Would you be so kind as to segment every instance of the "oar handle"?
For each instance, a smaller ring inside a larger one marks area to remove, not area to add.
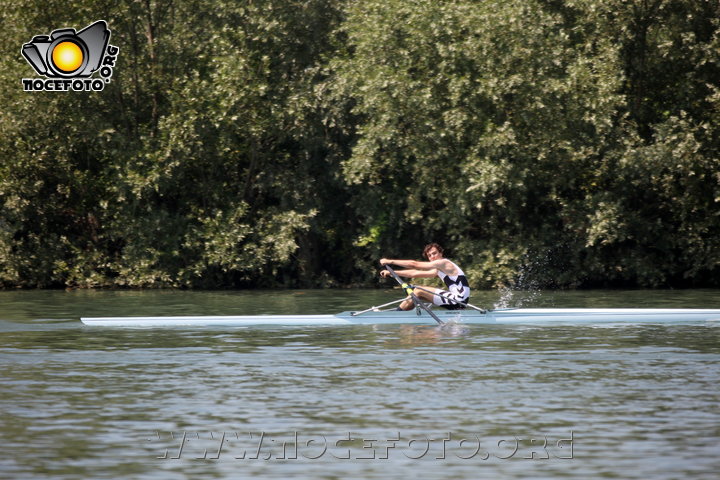
[[[401,286],[406,293],[406,294],[411,295],[413,294],[413,288],[408,283],[403,281],[389,265],[385,265],[386,270],[390,272],[390,273],[394,278]]]

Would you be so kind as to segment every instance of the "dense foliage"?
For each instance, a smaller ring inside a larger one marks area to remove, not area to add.
[[[3,2],[0,137],[0,286],[52,287],[157,286],[207,287],[371,285],[381,256],[417,258],[426,241],[440,241],[479,287],[528,282],[538,286],[720,286],[720,4],[715,0],[205,0],[44,1]],[[120,53],[112,82],[101,92],[23,92],[20,78],[36,75],[19,52],[23,42],[61,27],[81,28],[98,19],[106,19]]]

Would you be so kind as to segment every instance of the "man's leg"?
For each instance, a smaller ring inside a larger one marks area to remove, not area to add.
[[[411,298],[407,297],[398,307],[402,310],[411,310],[413,307],[413,302]]]
[[[416,288],[414,291],[415,295],[419,297],[420,299],[430,303],[434,303],[434,298],[435,294],[438,294],[444,290],[440,290],[442,289],[431,287],[422,287],[422,289]]]
[[[418,298],[426,302],[433,303],[434,292],[435,293],[443,291],[437,288],[431,287],[423,287],[423,289],[415,288],[414,293]],[[399,308],[402,310],[411,310],[414,305],[411,297],[407,297],[400,305]]]

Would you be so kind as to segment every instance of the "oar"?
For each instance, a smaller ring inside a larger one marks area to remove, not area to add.
[[[444,325],[444,322],[438,318],[435,314],[420,301],[414,293],[413,288],[409,286],[406,282],[403,282],[390,266],[385,265],[385,267],[390,273],[393,277],[400,285],[411,298],[416,308],[420,308],[424,310],[440,325]]]
[[[397,300],[378,306],[373,306],[367,309],[357,312],[355,312],[351,313],[351,316],[355,316],[372,311],[377,311],[378,309],[402,302],[406,299],[404,298]]]

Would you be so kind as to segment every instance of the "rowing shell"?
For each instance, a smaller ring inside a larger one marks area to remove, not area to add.
[[[642,309],[638,308],[600,309],[568,308],[564,309],[519,308],[490,310],[484,313],[472,310],[456,311],[448,311],[438,310],[433,312],[444,322],[470,324],[582,324],[611,323],[673,323],[696,322],[720,322],[720,309]],[[344,312],[332,315],[263,315],[241,316],[171,316],[149,317],[91,317],[81,318],[82,323],[91,326],[134,327],[254,326],[261,325],[336,325],[359,324],[436,324],[435,320],[424,311],[419,315],[414,311],[372,311],[359,314],[352,312]]]

